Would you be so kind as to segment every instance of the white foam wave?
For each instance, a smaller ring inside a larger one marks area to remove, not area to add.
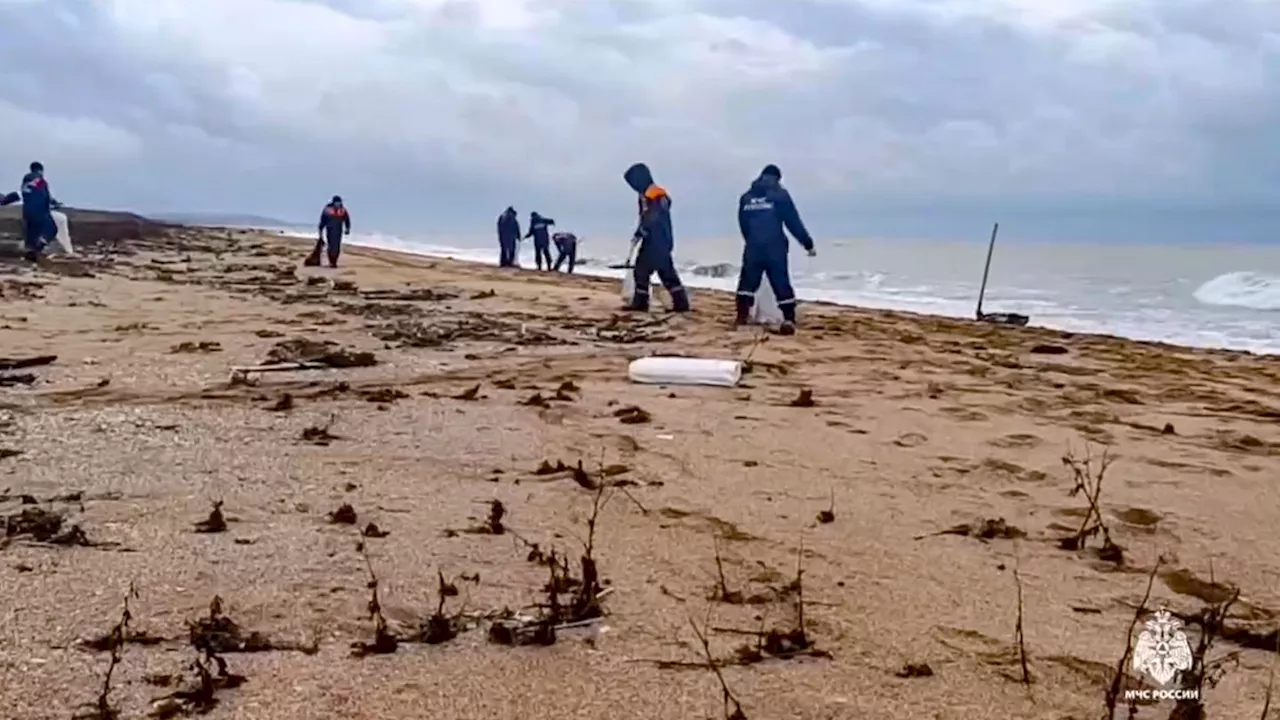
[[[1207,305],[1237,307],[1259,310],[1280,310],[1280,276],[1246,271],[1240,271],[1220,275],[1202,284],[1193,294],[1196,300]]]

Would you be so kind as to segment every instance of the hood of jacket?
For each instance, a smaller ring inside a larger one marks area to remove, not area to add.
[[[645,163],[636,163],[629,167],[623,175],[624,179],[633,190],[638,193],[644,193],[648,188],[654,184],[652,173]]]
[[[753,181],[750,188],[753,191],[769,190],[779,188],[781,185],[779,179],[772,175],[766,174],[762,174]]]

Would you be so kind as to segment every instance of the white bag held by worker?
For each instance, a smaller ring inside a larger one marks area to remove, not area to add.
[[[631,381],[643,384],[668,385],[703,385],[727,387],[736,386],[742,377],[742,363],[738,361],[676,357],[653,356],[635,360],[629,365],[628,374]]]
[[[767,278],[762,283],[755,296],[750,318],[754,324],[767,325],[780,325],[784,319],[771,284]]]
[[[633,300],[635,292],[635,276],[633,267],[628,266],[623,269],[624,274],[622,279],[621,298],[625,305],[630,305]]]
[[[631,242],[626,261],[620,266],[609,266],[612,268],[623,270],[621,297],[624,304],[628,306],[633,302],[636,287],[634,267],[634,257],[639,244],[639,238],[633,238]]]
[[[67,215],[60,211],[54,211],[50,212],[56,227],[56,242],[67,255],[74,254],[74,250],[69,227],[69,221]]]

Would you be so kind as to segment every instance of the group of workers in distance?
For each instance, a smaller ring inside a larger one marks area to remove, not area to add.
[[[537,212],[531,212],[528,232],[522,236],[517,211],[510,205],[497,219],[497,231],[499,242],[499,267],[518,267],[518,244],[523,239],[533,238],[536,266],[538,270],[558,271],[567,263],[567,272],[572,273],[576,263],[578,237],[570,232],[550,232],[550,228],[556,224],[554,219],[546,217]],[[550,249],[553,242],[557,249],[557,257],[552,261]]]
[[[63,205],[54,199],[44,174],[44,166],[39,162],[32,162],[27,173],[22,177],[20,192],[11,192],[0,198],[0,206],[21,202],[22,206],[22,225],[25,259],[32,262],[37,261],[48,244],[57,237],[57,227],[53,215],[54,210],[59,208]]]
[[[782,173],[775,164],[766,166],[739,199],[737,218],[744,248],[736,294],[735,327],[748,324],[760,285],[767,277],[783,317],[779,332],[785,335],[795,334],[796,326],[796,300],[789,273],[789,231],[812,258],[817,255],[814,242],[804,225],[789,193],[781,184]],[[637,246],[632,267],[635,291],[625,309],[644,313],[650,310],[651,277],[655,274],[670,295],[674,312],[690,312],[691,304],[674,262],[674,233],[671,213],[672,199],[665,189],[656,183],[648,165],[636,162],[623,173],[624,181],[637,193],[639,221],[631,242]],[[575,265],[577,238],[571,233],[548,234],[555,220],[533,212],[530,216],[528,233],[522,238],[533,237],[538,270],[558,270],[567,258],[569,273]],[[497,219],[500,267],[517,267],[517,249],[522,236],[516,209],[509,207]],[[553,264],[549,254],[552,241],[560,253]]]
[[[812,258],[817,251],[788,191],[781,185],[781,169],[770,163],[739,198],[737,218],[744,247],[736,294],[736,326],[748,324],[758,289],[767,277],[784,319],[778,331],[789,336],[796,328],[796,300],[789,273],[789,231]],[[623,173],[624,182],[637,193],[638,223],[632,241],[637,246],[633,265],[634,293],[625,310],[649,312],[652,274],[656,274],[671,297],[671,311],[688,312],[691,308],[688,292],[683,285],[674,262],[674,234],[671,211],[672,199],[666,190],[656,183],[647,164],[635,163]],[[515,209],[509,206],[497,219],[501,267],[516,267],[517,247],[522,238],[533,238],[537,269],[557,272],[567,260],[567,271],[572,273],[576,262],[577,236],[567,232],[550,233],[555,221],[536,212],[531,213],[527,233],[523,237]],[[53,197],[41,163],[32,161],[19,191],[0,196],[0,206],[21,202],[25,258],[30,261],[37,261],[48,243],[58,236],[52,211],[62,206]],[[351,233],[351,217],[340,196],[336,195],[323,207],[317,229],[317,243],[303,264],[318,267],[323,250],[331,268],[337,268],[344,236]],[[553,263],[549,248],[554,241],[559,254]]]

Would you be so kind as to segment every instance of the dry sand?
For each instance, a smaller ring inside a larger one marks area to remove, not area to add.
[[[50,545],[16,534],[0,550],[0,715],[17,720],[64,719],[97,697],[110,656],[81,646],[117,623],[131,582],[132,628],[160,641],[125,644],[109,696],[124,717],[142,717],[195,658],[186,629],[219,595],[228,618],[290,649],[222,655],[244,684],[218,692],[209,718],[671,719],[722,718],[721,691],[689,623],[749,631],[796,626],[794,581],[801,544],[807,634],[830,658],[769,659],[722,673],[749,718],[1097,718],[1156,557],[1164,554],[1150,603],[1190,614],[1239,587],[1226,641],[1218,641],[1210,658],[1239,653],[1205,701],[1211,718],[1259,718],[1264,701],[1280,602],[1279,473],[1280,366],[1275,359],[814,304],[802,306],[802,333],[789,339],[728,330],[729,297],[698,290],[692,317],[619,318],[616,283],[349,248],[340,271],[299,268],[304,245],[244,232],[177,230],[170,239],[89,253],[85,273],[63,259],[33,273],[0,264],[0,356],[58,355],[33,385],[0,388],[0,446],[22,453],[0,459],[1,514],[38,508],[64,514],[98,547]],[[444,612],[488,613],[537,603],[548,574],[518,537],[578,558],[596,494],[565,474],[535,475],[542,461],[582,464],[596,483],[601,465],[619,465],[596,526],[594,555],[609,589],[601,627],[564,633],[550,648],[490,645],[483,624],[440,646],[403,642],[394,654],[352,658],[351,643],[373,639],[359,529],[371,521],[390,535],[364,540],[391,630],[404,637],[436,608],[437,572],[459,587]],[[627,360],[655,352],[753,360],[741,388],[650,387],[626,382]],[[1100,454],[1105,443],[1113,459],[1098,505],[1124,561],[1058,547],[1084,521],[1088,500],[1075,494],[1062,455]],[[228,382],[232,366],[262,363],[277,343],[299,337],[375,353],[376,367],[263,374],[250,384]],[[1028,534],[1020,540],[926,533],[998,518]],[[506,505],[506,535],[457,532],[481,524],[494,498]],[[1021,579],[1030,688],[1019,683],[1017,568]],[[717,544],[727,587],[753,603],[714,603]],[[230,521],[225,533],[193,532],[217,500]],[[366,297],[374,290],[434,290],[444,297],[415,301]],[[711,632],[712,651],[727,658],[750,634]],[[299,439],[308,426],[326,426],[339,438],[324,446]],[[358,512],[358,525],[331,524],[326,515],[347,502]],[[624,424],[614,413],[628,404],[643,407],[651,422]],[[931,676],[901,677],[905,665],[929,665]],[[1168,704],[1140,709],[1138,717],[1168,717]],[[807,387],[816,407],[790,404]],[[475,400],[451,398],[479,383]],[[293,409],[270,410],[288,392]],[[546,406],[521,404],[538,392]]]

